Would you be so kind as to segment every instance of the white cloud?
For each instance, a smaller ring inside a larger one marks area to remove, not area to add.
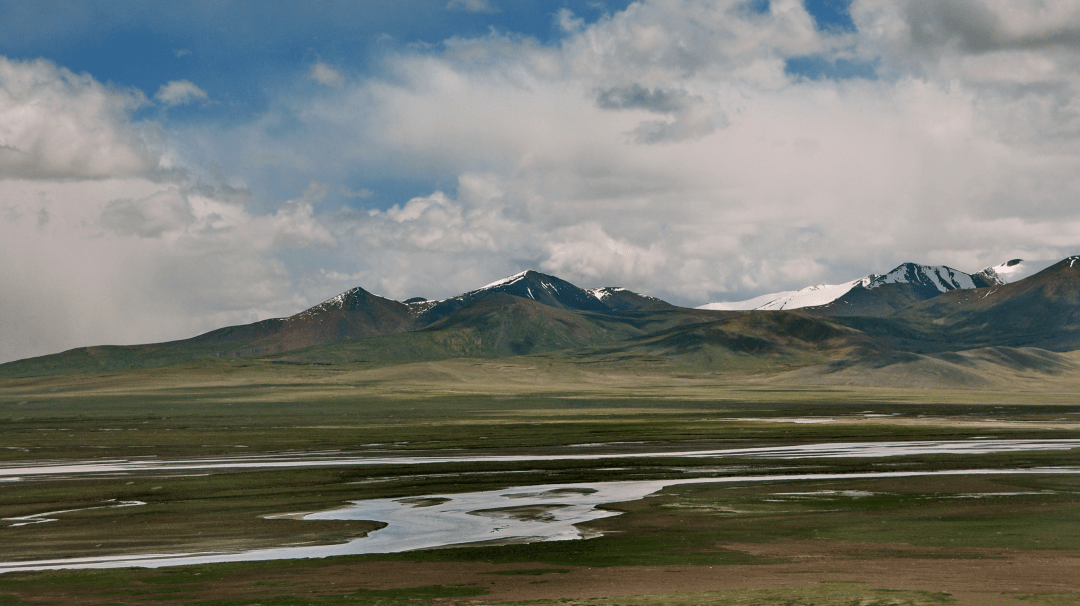
[[[284,203],[271,215],[251,215],[245,208],[245,195],[223,190],[211,191],[140,179],[109,179],[94,181],[45,182],[21,180],[0,180],[0,199],[7,201],[0,222],[0,274],[0,316],[21,321],[4,323],[0,333],[0,360],[45,354],[82,345],[137,343],[183,338],[224,325],[286,315],[309,304],[278,256],[295,249],[316,249],[336,246],[333,235],[314,216],[312,201],[304,198]],[[42,225],[37,219],[43,210],[53,218]]]
[[[146,102],[139,92],[118,91],[103,86],[88,75],[78,75],[44,60],[24,62],[0,57],[0,178],[100,178],[117,175],[135,175],[145,173],[156,167],[157,160],[144,143],[140,133],[127,122],[130,112]]]
[[[155,95],[155,99],[168,106],[173,106],[186,104],[199,100],[206,100],[208,96],[207,92],[203,90],[193,83],[187,80],[180,80],[176,81],[171,81],[166,84],[161,86]]]
[[[248,191],[202,185],[183,176],[188,170],[156,171],[162,160],[150,153],[142,141],[156,136],[155,147],[167,146],[156,132],[132,126],[128,112],[143,101],[141,95],[111,90],[87,75],[78,76],[44,61],[18,62],[0,58],[0,131],[5,151],[0,160],[0,290],[0,362],[84,345],[157,341],[185,337],[220,326],[288,314],[308,304],[281,258],[290,251],[332,249],[338,242],[313,211],[328,189],[318,184],[291,201],[262,203],[270,212],[255,212]]]
[[[456,294],[524,268],[540,268],[585,286],[620,285],[688,304],[846,280],[910,261],[947,264],[969,272],[1013,258],[1050,259],[1080,252],[1080,48],[1075,43],[1075,4],[963,0],[962,14],[932,1],[854,0],[851,11],[858,31],[821,33],[797,0],[773,0],[767,14],[751,13],[741,1],[645,0],[589,25],[564,14],[566,38],[556,46],[502,33],[448,41],[439,48],[390,51],[380,69],[309,98],[284,87],[261,118],[234,129],[177,127],[161,156],[196,175],[208,165],[221,166],[233,183],[255,182],[263,170],[317,182],[291,201],[253,199],[250,192],[143,175],[164,160],[141,150],[126,114],[139,99],[44,64],[13,64],[45,82],[22,87],[52,101],[47,115],[91,116],[76,123],[83,139],[116,149],[103,159],[89,153],[66,160],[47,118],[21,135],[34,160],[0,184],[0,256],[22,262],[0,264],[1,281],[0,316],[29,319],[0,336],[0,357],[76,344],[178,337],[233,322],[291,312],[352,285],[397,298]],[[873,63],[880,79],[795,79],[785,72],[785,59],[809,55]],[[388,188],[353,191],[338,184],[397,182],[440,184],[413,198],[386,201]],[[365,211],[333,206],[350,198],[364,198]],[[2,101],[17,112],[35,104]]]
[[[963,67],[988,55],[942,44],[934,57],[895,32],[911,32],[915,4],[858,3],[852,8],[862,33],[819,33],[799,2],[772,2],[769,15],[749,14],[741,4],[666,0],[633,4],[627,10],[571,34],[559,49],[500,35],[448,43],[446,54],[402,53],[388,62],[388,74],[342,90],[339,97],[312,101],[300,115],[313,132],[337,132],[341,147],[320,137],[318,154],[399,176],[458,174],[464,181],[482,179],[498,196],[432,194],[376,215],[356,215],[356,229],[338,235],[344,246],[362,250],[367,263],[340,268],[351,276],[365,270],[370,284],[393,296],[453,294],[525,266],[540,267],[585,284],[621,283],[687,303],[844,280],[909,261],[952,264],[972,272],[1011,256],[1066,256],[1078,215],[1071,202],[1079,191],[1075,91],[1001,88],[1000,82],[1073,82],[1071,55],[1057,46],[1031,45],[989,85],[988,68]],[[785,58],[817,54],[874,60],[873,49],[891,52],[881,63],[885,79],[844,81],[792,79],[784,71]],[[1065,217],[1052,237],[1042,232],[1051,217]],[[303,147],[303,140],[260,142],[261,146]],[[1011,220],[1026,227],[1010,233],[999,222]],[[1042,31],[1030,25],[1025,41]]]
[[[575,16],[573,12],[567,8],[561,8],[556,14],[556,21],[564,32],[571,33],[578,31],[584,28],[585,23],[583,19]]]
[[[141,200],[126,198],[110,200],[104,207],[101,218],[104,227],[120,235],[136,235],[144,237],[156,237],[170,231],[180,229],[194,221],[192,209],[187,199],[178,191],[174,189],[156,193]]]
[[[455,10],[478,13],[497,13],[502,11],[490,0],[450,0],[446,8],[449,10]]]
[[[328,65],[321,62],[317,62],[309,69],[309,78],[322,85],[336,87],[340,86],[345,82],[345,78],[339,71]]]

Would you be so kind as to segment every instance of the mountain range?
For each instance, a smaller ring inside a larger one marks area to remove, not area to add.
[[[903,284],[910,286],[898,290],[907,290],[916,298],[926,299],[951,290],[976,288],[1004,284],[1019,276],[1023,268],[1021,259],[1014,259],[1000,265],[984,269],[974,274],[969,274],[944,266],[932,266],[904,263],[884,275],[871,274],[842,284],[809,286],[800,290],[772,293],[741,301],[710,303],[697,308],[712,310],[790,310],[831,304],[855,291],[848,299],[860,298],[859,291],[872,290],[886,285]]]
[[[292,316],[223,328],[184,340],[145,345],[89,347],[0,365],[0,378],[120,371],[209,358],[257,358],[275,364],[380,366],[454,358],[498,358],[528,355],[556,355],[577,364],[644,369],[681,368],[712,372],[763,370],[802,372],[837,379],[864,376],[867,370],[906,364],[963,366],[957,359],[1017,365],[1056,372],[1072,366],[1058,354],[1080,349],[1080,257],[1070,257],[1035,274],[1018,279],[1025,268],[1018,259],[970,275],[948,267],[905,263],[884,274],[867,276],[844,284],[817,286],[735,303],[686,308],[618,287],[583,289],[558,277],[527,270],[460,295],[432,302],[419,298],[398,302],[355,288]]]

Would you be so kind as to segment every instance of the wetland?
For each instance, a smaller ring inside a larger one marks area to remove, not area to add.
[[[1079,410],[1069,378],[1011,394],[970,390],[895,390],[860,387],[798,388],[744,377],[590,374],[531,361],[516,368],[505,362],[450,361],[385,371],[265,367],[248,361],[90,376],[7,381],[1,386],[0,515],[0,604],[215,603],[382,604],[575,600],[595,604],[768,603],[782,595],[792,604],[893,603],[1068,603],[1080,546]],[[107,570],[28,570],[72,566],[118,566]]]

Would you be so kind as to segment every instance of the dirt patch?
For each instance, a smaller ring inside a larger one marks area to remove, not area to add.
[[[781,589],[787,587],[810,587],[822,582],[862,582],[871,587],[951,593],[962,604],[974,606],[1022,604],[1010,596],[1038,593],[1062,593],[1076,589],[1075,573],[1080,567],[1080,551],[1055,551],[969,550],[962,557],[913,546],[856,544],[819,541],[805,541],[763,545],[723,545],[724,549],[740,549],[751,553],[786,558],[787,564],[716,566],[547,567],[533,563],[515,564],[334,561],[279,563],[218,575],[207,568],[209,580],[177,586],[185,600],[249,597],[339,595],[360,590],[398,589],[435,585],[464,585],[483,588],[490,594],[467,599],[484,603],[540,599],[580,599],[739,589]],[[106,594],[38,583],[21,596],[25,598],[76,604],[99,602]],[[138,572],[129,585],[154,584],[152,577],[168,570]],[[560,574],[538,575],[547,568]],[[881,557],[888,549],[899,557]]]
[[[430,507],[442,504],[450,501],[450,498],[440,497],[411,497],[395,500],[398,502],[411,505],[415,508]]]
[[[551,504],[549,505],[536,505],[486,509],[469,512],[472,515],[483,516],[498,519],[511,519],[524,522],[533,521],[547,522],[555,519],[553,512],[569,506],[562,504]]]
[[[952,593],[964,605],[1019,604],[1011,595],[1073,591],[1076,587],[1075,574],[1080,567],[1080,552],[1039,552],[989,551],[966,559],[905,557],[859,559],[860,546],[811,542],[764,546],[760,553],[791,558],[797,561],[785,564],[742,566],[653,566],[597,568],[561,567],[569,573],[545,575],[541,584],[531,575],[496,575],[492,572],[538,569],[535,563],[516,564],[371,562],[330,566],[304,571],[305,584],[337,583],[336,589],[391,589],[435,584],[442,585],[469,584],[487,589],[490,594],[470,601],[492,602],[540,599],[578,599],[733,589],[770,589],[813,585],[825,581],[855,581],[882,588]],[[297,580],[291,573],[281,577],[281,581]],[[889,545],[892,550],[903,551],[905,546]]]

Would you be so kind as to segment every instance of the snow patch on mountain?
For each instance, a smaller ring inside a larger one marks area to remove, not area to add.
[[[410,313],[413,317],[417,316],[438,304],[442,302],[442,300],[423,300],[421,301],[417,301],[405,302],[405,304],[408,308]]]
[[[790,296],[799,291],[783,291],[776,293],[771,293],[750,299],[739,301],[714,302],[699,306],[695,309],[718,311],[731,311],[754,310],[759,309],[779,301],[785,301]]]
[[[889,284],[911,284],[936,289],[939,293],[957,289],[975,289],[984,281],[990,284],[1005,284],[999,272],[992,276],[988,272],[1001,270],[1007,276],[1015,275],[1019,260],[1014,260],[976,274],[983,278],[978,285],[973,275],[945,266],[928,266],[911,263],[904,263],[884,275],[872,274],[852,281],[834,285],[823,284],[792,291],[785,291],[763,295],[750,299],[739,301],[709,303],[696,309],[727,311],[787,310],[826,305],[845,295],[854,288],[874,289]]]
[[[509,276],[491,283],[477,290],[484,290],[496,287],[498,286],[512,284],[525,278],[528,270]]]
[[[616,292],[621,292],[619,291],[627,292],[627,289],[620,287],[604,287],[600,288],[586,289],[587,292],[601,301],[603,301],[611,296]]]
[[[364,297],[365,295],[387,301],[393,301],[392,299],[368,292],[358,286],[335,296],[312,307],[291,316],[281,319],[287,322],[292,322],[312,318],[322,314],[333,312],[335,310],[344,309],[353,300]]]
[[[906,283],[932,286],[942,293],[956,289],[972,289],[977,288],[971,275],[945,266],[926,266],[909,263],[904,263],[883,276],[868,276],[871,280],[865,287],[869,289],[877,288],[886,284],[897,284]]]
[[[696,309],[727,311],[756,310],[774,310],[795,309],[826,304],[842,296],[859,284],[865,285],[867,278],[864,278],[836,285],[825,284],[807,287],[796,291],[786,291],[764,295],[743,301],[709,303]]]
[[[1000,285],[1015,281],[1021,277],[1026,268],[1021,265],[1022,259],[1014,259],[1002,264],[995,266],[986,268],[974,275],[980,277],[985,281],[992,285]]]
[[[312,317],[318,314],[344,308],[346,300],[352,295],[363,291],[358,287],[344,292],[340,294],[299,313],[284,319],[289,321],[298,320]]]

